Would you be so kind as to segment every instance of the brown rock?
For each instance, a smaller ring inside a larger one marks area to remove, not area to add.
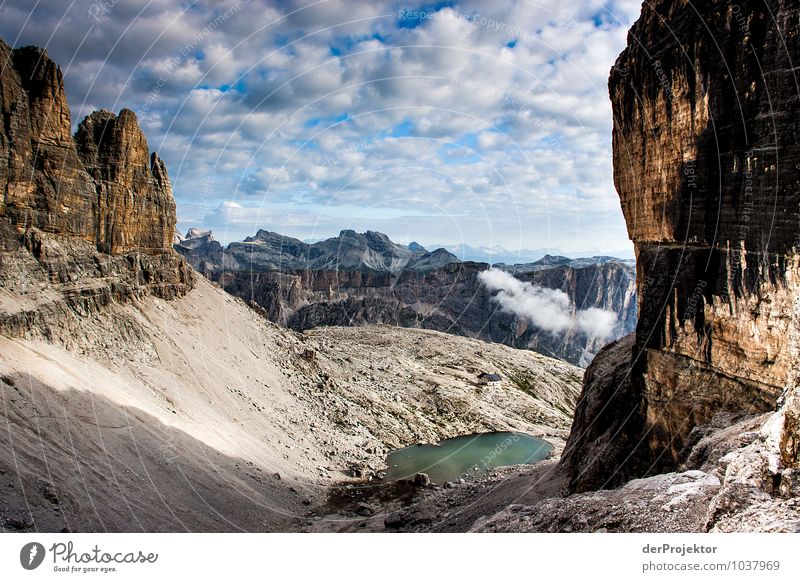
[[[70,114],[63,88],[63,80],[60,70],[48,57],[44,50],[30,47],[13,50],[0,39],[0,60],[2,71],[0,78],[0,108],[4,123],[0,138],[0,188],[4,193],[0,208],[0,216],[5,216],[20,231],[32,226],[46,231],[78,236],[93,240],[96,203],[94,185],[77,156],[70,133]]]
[[[175,205],[168,176],[162,160],[154,153],[150,155],[147,141],[132,110],[123,109],[118,116],[106,110],[94,112],[81,123],[76,134],[77,149],[86,169],[95,181],[98,199],[97,236],[98,249],[112,254],[130,251],[157,252],[171,247],[175,231]]]
[[[800,147],[796,138],[800,120],[794,65],[800,58],[799,5],[781,0],[736,5],[718,0],[692,4],[684,0],[644,3],[641,16],[629,33],[629,45],[612,69],[609,86],[614,113],[614,176],[630,235],[636,246],[639,319],[635,342],[627,358],[618,359],[606,377],[587,374],[582,400],[595,403],[578,411],[563,465],[571,471],[572,487],[581,490],[676,466],[689,431],[721,410],[760,412],[770,410],[788,383],[797,352],[796,309],[800,293],[796,247],[800,217]],[[797,398],[789,394],[784,445],[785,460],[797,462]],[[581,472],[575,461],[594,449],[595,437],[607,441],[595,471]],[[631,411],[631,421],[623,427],[603,411]],[[619,391],[608,385],[610,380],[621,382]]]
[[[70,111],[65,97],[61,71],[42,49],[27,47],[13,50],[0,39],[0,112],[3,118],[0,143],[0,286],[17,297],[0,311],[0,332],[13,336],[40,334],[51,337],[70,333],[68,322],[82,318],[113,301],[125,301],[151,294],[168,299],[184,294],[194,285],[193,273],[184,260],[171,249],[176,218],[170,183],[162,161],[151,153],[134,114],[126,109],[117,116],[104,110],[90,115],[81,125],[75,141],[71,135]]]
[[[155,154],[150,155],[148,144],[132,111],[123,109],[118,116],[106,111],[95,112],[81,123],[75,141],[71,135],[71,120],[60,70],[43,49],[28,47],[13,50],[0,39],[0,60],[2,64],[0,106],[4,123],[0,138],[0,187],[4,193],[0,208],[0,214],[20,233],[32,227],[48,233],[80,237],[95,244],[101,252],[116,254],[135,250],[151,254],[167,252],[171,247],[176,220],[174,200],[164,164]]]

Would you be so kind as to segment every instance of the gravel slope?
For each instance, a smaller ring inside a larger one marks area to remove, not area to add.
[[[547,436],[560,450],[570,422],[569,414],[579,393],[580,369],[532,353],[433,332],[380,327],[323,329],[304,335],[282,330],[202,278],[186,297],[170,301],[149,297],[137,303],[114,305],[80,320],[77,334],[73,322],[62,338],[50,328],[46,337],[0,338],[0,524],[5,530],[98,530],[121,531],[297,530],[303,526],[306,514],[323,501],[330,484],[360,475],[367,480],[382,468],[385,453],[394,447],[476,431],[511,429]],[[481,371],[499,372],[504,381],[487,387],[476,378]]]

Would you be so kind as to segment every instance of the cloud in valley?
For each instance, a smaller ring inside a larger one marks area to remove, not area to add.
[[[593,307],[576,310],[568,295],[561,290],[547,288],[522,281],[499,269],[492,268],[479,274],[480,280],[489,291],[497,293],[493,298],[505,312],[527,319],[538,328],[557,335],[575,327],[587,336],[603,339],[610,336],[617,322],[617,316],[614,312]]]

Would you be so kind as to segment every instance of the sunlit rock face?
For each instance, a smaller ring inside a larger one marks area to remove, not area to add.
[[[4,125],[0,133],[0,187],[4,191],[0,203],[0,215],[20,233],[31,227],[52,234],[79,237],[95,244],[99,251],[114,254],[136,251],[151,254],[163,254],[171,249],[176,220],[175,205],[169,180],[163,163],[154,152],[151,156],[146,140],[132,111],[123,109],[118,116],[108,111],[95,112],[82,122],[74,139],[71,134],[70,110],[65,96],[61,71],[42,48],[26,47],[13,50],[0,39],[0,110]]]
[[[0,293],[6,300],[0,308],[0,332],[9,336],[68,335],[67,321],[75,321],[112,303],[154,295],[168,300],[185,294],[194,285],[194,275],[184,259],[172,250],[176,213],[170,183],[163,162],[150,150],[133,112],[123,109],[118,116],[108,111],[95,112],[82,122],[74,139],[71,133],[71,120],[60,69],[41,48],[25,47],[13,50],[0,39],[0,163]]]
[[[97,241],[102,251],[113,253],[120,253],[134,250],[153,252],[171,248],[176,225],[176,208],[169,179],[163,162],[155,152],[150,154],[147,141],[132,110],[123,109],[118,116],[108,111],[96,111],[82,121],[76,135],[78,150],[85,167],[95,182],[98,202]]]
[[[568,469],[575,490],[615,485],[627,478],[676,466],[688,432],[721,410],[770,411],[788,384],[797,353],[798,239],[800,232],[800,167],[798,81],[793,65],[800,59],[797,3],[777,0],[755,3],[667,1],[644,4],[641,16],[629,33],[629,43],[611,71],[609,91],[614,113],[614,177],[630,236],[636,245],[639,321],[635,336],[599,354],[589,371],[562,466]],[[784,457],[797,461],[795,396],[788,394]]]

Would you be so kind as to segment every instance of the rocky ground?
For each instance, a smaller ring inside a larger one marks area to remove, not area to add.
[[[564,480],[549,461],[525,472],[507,468],[505,476],[495,476],[487,482],[468,484],[457,497],[454,510],[453,498],[436,491],[422,495],[389,522],[406,531],[548,532],[800,532],[799,478],[796,469],[779,469],[778,444],[782,412],[757,416],[720,413],[712,422],[693,431],[686,460],[679,471],[630,481],[620,488],[563,496]]]
[[[582,372],[578,368],[530,352],[434,332],[391,327],[325,328],[302,334],[282,329],[202,278],[185,297],[168,301],[151,296],[66,320],[58,309],[52,317],[63,319],[63,333],[51,322],[44,337],[29,330],[24,337],[0,337],[3,436],[0,458],[0,526],[9,531],[486,531],[490,532],[697,531],[799,531],[798,474],[779,465],[778,443],[781,412],[757,416],[724,413],[692,433],[681,471],[631,481],[619,488],[564,496],[566,481],[557,465],[570,424]],[[386,453],[394,448],[475,431],[518,430],[547,438],[556,447],[551,458],[535,466],[497,469],[481,480],[438,484],[389,483],[381,478]],[[486,371],[500,373],[502,382],[486,385],[477,376]]]
[[[305,335],[283,330],[202,278],[185,297],[169,301],[151,296],[125,304],[111,304],[96,313],[61,318],[63,333],[54,322],[41,326],[44,336],[29,328],[24,337],[0,336],[3,438],[0,450],[0,524],[7,530],[81,531],[296,530],[325,503],[327,489],[334,483],[369,483],[380,473],[386,453],[393,448],[477,431],[516,430],[546,437],[561,451],[579,389],[580,369],[530,352],[434,332],[381,327],[319,330]],[[476,377],[483,371],[498,372],[504,380],[490,387]]]
[[[48,268],[20,285],[13,277],[15,263],[38,274],[25,248],[6,255],[0,294],[0,387],[3,436],[0,446],[0,527],[12,531],[794,531],[800,528],[797,503],[798,475],[780,463],[778,445],[783,412],[757,416],[723,414],[691,433],[681,471],[631,481],[620,488],[565,496],[567,481],[557,464],[570,428],[583,372],[577,367],[527,351],[432,331],[375,326],[288,331],[201,277],[189,291],[179,278],[161,285],[157,297],[126,278],[124,267],[106,267],[106,277],[97,277],[97,261],[71,264],[69,256],[92,257],[81,245],[40,235],[38,263]],[[386,453],[396,448],[468,433],[510,429],[544,437],[555,445],[552,458],[535,466],[497,469],[481,480],[437,485],[387,482],[381,478]],[[485,372],[501,374],[500,383],[486,383],[478,377]]]

